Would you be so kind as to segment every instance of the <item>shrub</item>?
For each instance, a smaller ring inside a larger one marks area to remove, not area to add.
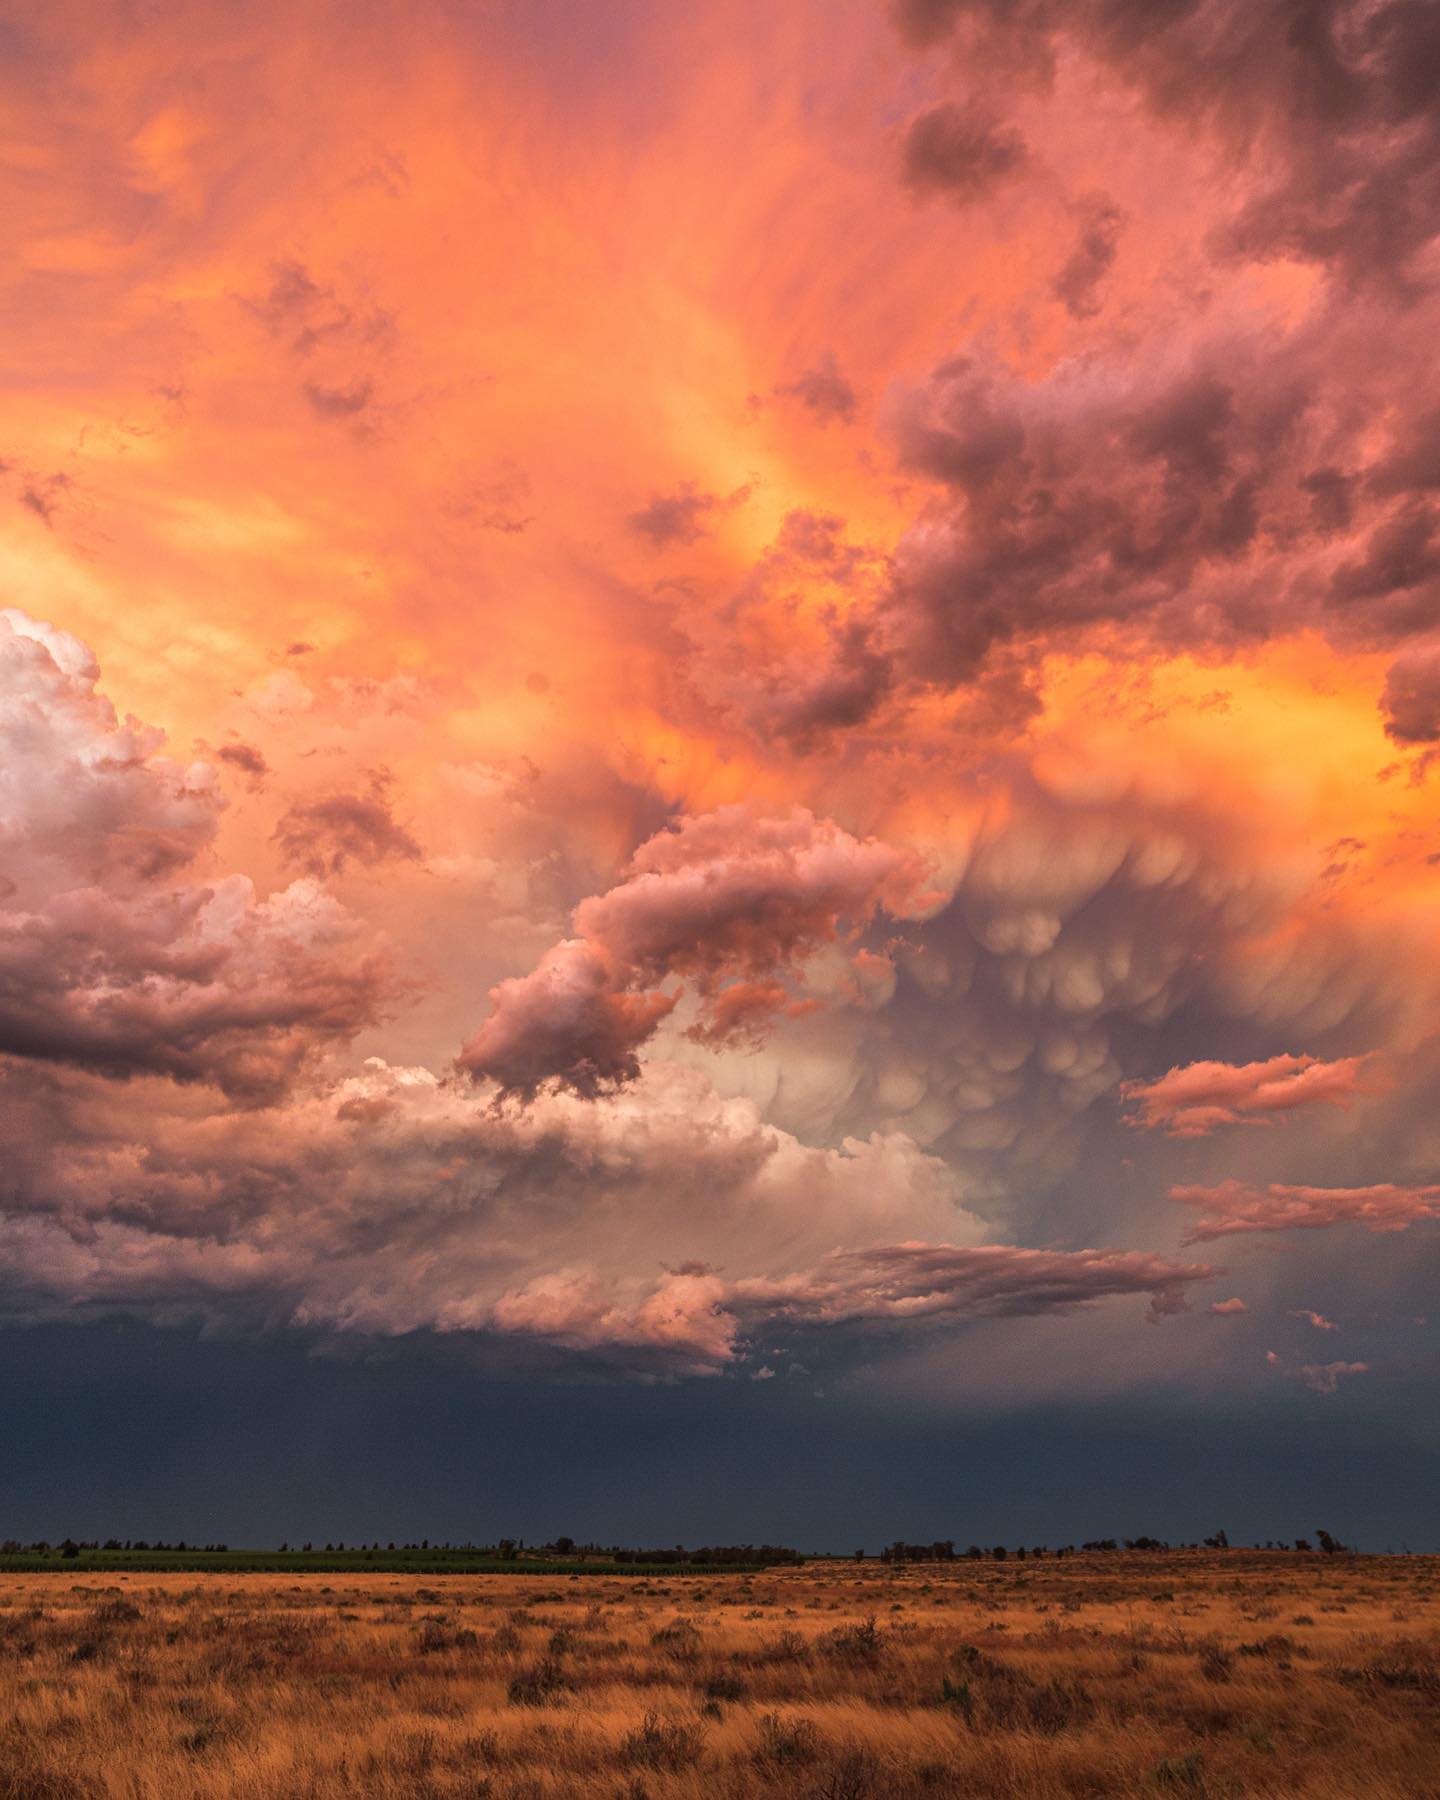
[[[857,1625],[839,1628],[822,1640],[821,1648],[829,1655],[839,1660],[853,1664],[877,1662],[886,1646],[884,1637],[873,1614]]]
[[[703,1752],[704,1734],[700,1726],[678,1722],[661,1722],[656,1714],[647,1712],[639,1728],[625,1735],[621,1747],[622,1758],[626,1763],[651,1769],[676,1771],[694,1766]]]
[[[558,1661],[551,1657],[545,1657],[515,1675],[509,1683],[508,1698],[511,1705],[541,1706],[553,1702],[570,1686]]]
[[[754,1752],[754,1759],[759,1765],[777,1768],[801,1766],[812,1762],[819,1756],[821,1745],[820,1734],[812,1721],[805,1717],[787,1718],[772,1713],[762,1715],[758,1722],[760,1740]]]
[[[1161,1759],[1154,1771],[1154,1784],[1164,1791],[1197,1794],[1203,1793],[1205,1788],[1203,1758],[1198,1751],[1183,1755]]]
[[[736,1674],[728,1672],[720,1672],[710,1677],[704,1684],[703,1691],[706,1699],[713,1701],[735,1702],[743,1699],[747,1691],[746,1685],[742,1678]]]

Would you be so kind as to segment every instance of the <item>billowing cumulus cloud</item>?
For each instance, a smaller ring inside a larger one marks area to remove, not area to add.
[[[676,1003],[659,985],[674,976],[701,998],[700,1034],[722,1038],[751,1027],[791,1003],[789,990],[774,978],[797,975],[806,956],[859,930],[881,910],[897,920],[919,916],[938,902],[922,859],[873,839],[863,841],[799,808],[781,819],[756,818],[742,807],[686,819],[638,847],[622,884],[583,901],[574,912],[575,937],[553,948],[531,974],[506,981],[491,992],[491,1016],[460,1053],[460,1065],[475,1075],[495,1079],[504,1091],[531,1094],[549,1078],[588,1093],[636,1078],[636,1051]]]
[[[1354,1223],[1371,1232],[1395,1232],[1440,1216],[1440,1186],[1408,1186],[1386,1183],[1357,1188],[1325,1187],[1271,1183],[1261,1188],[1232,1178],[1213,1186],[1177,1184],[1169,1190],[1173,1201],[1203,1210],[1204,1215],[1188,1234],[1186,1242],[1198,1242],[1237,1234],[1313,1230]]]
[[[468,1083],[372,1062],[358,1074],[268,1109],[218,1116],[153,1100],[144,1138],[129,1133],[105,1086],[41,1075],[16,1089],[16,1162],[0,1245],[13,1311],[37,1318],[59,1308],[137,1305],[390,1334],[423,1329],[488,1331],[603,1355],[620,1368],[665,1375],[711,1373],[746,1355],[746,1345],[775,1325],[942,1325],[990,1315],[1059,1312],[1120,1296],[1149,1297],[1151,1316],[1180,1310],[1187,1287],[1212,1275],[1209,1266],[1120,1251],[1034,1251],[984,1243],[946,1166],[897,1134],[817,1150],[763,1123],[752,1103],[721,1099],[698,1073],[655,1064],[636,1088],[594,1102],[557,1092],[525,1108],[481,1106]],[[898,1223],[941,1240],[858,1249]]]
[[[1361,1075],[1368,1059],[1359,1056],[1325,1062],[1313,1057],[1287,1054],[1240,1066],[1205,1061],[1174,1069],[1156,1080],[1129,1082],[1120,1091],[1137,1110],[1135,1123],[1180,1137],[1203,1137],[1219,1127],[1242,1122],[1263,1123],[1312,1104],[1348,1105],[1357,1094],[1367,1091]]]
[[[1406,648],[1388,669],[1381,703],[1387,732],[1401,745],[1432,745],[1440,742],[1440,643],[1428,641]]]
[[[88,1068],[119,1078],[158,1073],[186,1082],[215,1083],[237,1098],[272,1096],[327,1044],[347,1040],[376,1020],[391,984],[385,958],[340,906],[311,880],[301,880],[262,899],[249,878],[235,873],[203,879],[185,871],[208,849],[218,828],[223,799],[209,764],[180,765],[163,754],[163,734],[116,715],[97,687],[99,667],[80,641],[10,610],[0,621],[0,856],[8,881],[0,913],[0,1056]]]

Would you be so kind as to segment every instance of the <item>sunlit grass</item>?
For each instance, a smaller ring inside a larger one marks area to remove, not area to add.
[[[914,1795],[1252,1795],[1394,1800],[1440,1791],[1440,1560],[1230,1552],[1097,1555],[1005,1565],[820,1564],[759,1575],[624,1577],[342,1575],[327,1577],[22,1574],[0,1578],[0,1800],[171,1800],[175,1796],[489,1796],[511,1800],[792,1795],[809,1800],[877,1800]]]

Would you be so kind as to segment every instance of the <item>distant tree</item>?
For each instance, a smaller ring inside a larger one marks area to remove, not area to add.
[[[60,1546],[60,1553],[63,1558],[70,1559],[77,1558],[80,1552],[79,1546],[71,1539],[67,1537]]]
[[[1344,1551],[1346,1546],[1324,1529],[1316,1531],[1315,1535],[1323,1554],[1332,1555]]]
[[[998,1562],[1006,1561],[1008,1554],[1006,1547],[1002,1545],[996,1545],[991,1552],[993,1559]]]
[[[573,1538],[565,1535],[554,1539],[553,1549],[560,1555],[568,1555],[572,1553],[575,1547]]]
[[[1313,1549],[1309,1540],[1304,1538],[1297,1538],[1294,1545],[1295,1551],[1309,1552]]]

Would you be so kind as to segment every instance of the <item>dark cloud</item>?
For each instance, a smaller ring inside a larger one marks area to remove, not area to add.
[[[389,795],[390,777],[383,771],[374,776],[366,792],[330,792],[294,802],[281,817],[272,835],[287,863],[318,878],[341,873],[354,863],[368,868],[387,861],[419,861],[422,849],[409,830],[394,818]]]
[[[303,391],[312,408],[319,416],[329,418],[345,418],[352,417],[363,411],[371,402],[373,391],[372,382],[366,377],[344,386],[329,387],[313,382],[303,383]]]
[[[977,356],[951,360],[897,405],[895,428],[904,465],[937,484],[947,498],[927,511],[899,546],[877,641],[894,652],[901,676],[933,682],[972,682],[1005,646],[1148,642],[1162,649],[1229,648],[1314,627],[1343,647],[1393,644],[1432,625],[1440,598],[1440,530],[1429,502],[1393,491],[1410,462],[1390,447],[1411,442],[1410,414],[1427,401],[1425,381],[1401,380],[1402,361],[1365,325],[1350,336],[1326,314],[1290,336],[1241,335],[1203,342],[1177,367],[1174,353],[1128,351],[1063,363],[1040,381],[1024,380]],[[1390,419],[1390,443],[1376,453],[1369,435],[1375,414]],[[1337,364],[1351,368],[1346,392],[1335,387]],[[1354,401],[1368,395],[1369,419]]]
[[[727,503],[720,495],[701,491],[694,482],[684,482],[673,494],[654,494],[644,507],[628,515],[627,523],[632,531],[645,538],[657,549],[695,543],[712,528],[714,517]]]
[[[1082,206],[1079,234],[1074,248],[1052,283],[1052,291],[1076,320],[1092,318],[1102,307],[1097,291],[1115,261],[1125,214],[1101,194],[1093,197]]]
[[[1387,733],[1400,744],[1412,745],[1440,743],[1440,642],[1429,641],[1406,648],[1388,670],[1381,702]]]
[[[855,418],[859,396],[843,373],[833,352],[826,351],[815,364],[790,381],[776,385],[773,392],[777,397],[795,399],[823,424],[834,422],[849,423]]]
[[[1135,90],[1154,116],[1180,130],[1208,135],[1243,162],[1247,176],[1223,242],[1244,255],[1297,257],[1325,262],[1349,285],[1405,287],[1440,221],[1440,188],[1435,181],[1440,135],[1440,12],[1423,0],[1387,0],[1365,8],[1319,0],[1121,0],[902,0],[895,12],[903,34],[921,46],[955,35],[968,82],[976,86],[995,73],[1047,87],[1061,57],[1083,55]]]
[[[941,194],[960,206],[981,200],[1006,179],[1018,173],[1028,160],[1028,150],[1021,132],[1000,120],[984,104],[973,100],[962,105],[945,102],[917,116],[907,130],[902,150],[902,176],[906,185],[919,196]]]
[[[1152,1320],[1186,1310],[1185,1288],[1223,1272],[1205,1263],[1176,1264],[1151,1254],[1108,1250],[1055,1251],[996,1245],[970,1246],[908,1243],[836,1252],[815,1269],[787,1279],[739,1283],[733,1305],[771,1317],[828,1322],[904,1320],[912,1324],[948,1317],[986,1315],[1029,1315],[1068,1310],[1121,1294],[1149,1294]]]
[[[256,746],[247,742],[239,741],[222,745],[215,752],[216,758],[245,776],[252,787],[261,787],[269,770],[269,765],[262,751]]]

